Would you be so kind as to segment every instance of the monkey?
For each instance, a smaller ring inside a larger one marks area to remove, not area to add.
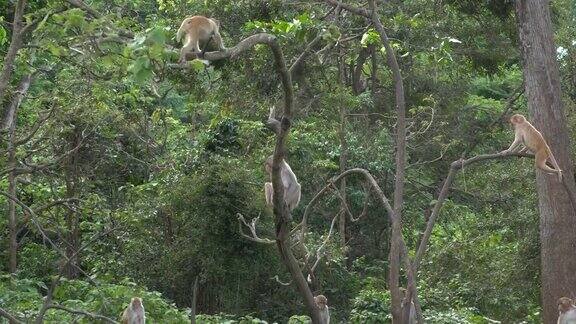
[[[220,51],[226,50],[219,32],[220,24],[218,20],[201,16],[192,16],[184,19],[176,35],[176,41],[179,43],[184,35],[184,44],[180,52],[180,56],[179,63],[186,63],[186,53],[191,52],[197,54],[204,53],[211,39],[214,39]],[[203,48],[202,52],[199,50],[201,45]]]
[[[560,182],[562,182],[562,171],[559,166],[548,145],[542,135],[523,115],[515,114],[510,119],[510,123],[513,125],[515,133],[515,139],[507,150],[502,153],[515,152],[521,143],[526,147],[518,151],[522,152],[526,149],[532,151],[535,155],[535,166],[547,173],[556,173]],[[545,164],[549,157],[555,169],[550,168]]]
[[[575,307],[574,302],[571,298],[565,297],[561,297],[558,301],[558,307],[559,315],[558,319],[557,324],[576,324],[576,305]]]
[[[410,303],[410,307],[408,319],[407,323],[410,324],[417,324],[416,317],[416,312],[414,303],[411,299]],[[402,301],[401,305],[402,309],[402,317],[405,314],[404,309],[405,304],[404,303],[406,294],[406,290],[402,287],[400,287],[401,297]]]
[[[296,176],[286,161],[282,159],[280,166],[281,179],[284,187],[284,200],[289,212],[296,208],[299,203],[301,196],[301,186],[298,182]],[[272,182],[265,182],[265,197],[267,206],[272,206],[273,202],[273,194],[274,192]],[[273,157],[272,155],[267,158],[265,165],[265,171],[272,177],[272,163]]]
[[[142,299],[138,297],[133,297],[130,303],[124,311],[120,322],[123,324],[145,324],[145,312],[144,307],[142,303]]]
[[[316,305],[320,311],[320,317],[321,321],[320,324],[328,324],[330,323],[330,319],[329,308],[327,304],[327,298],[323,295],[318,295],[313,298],[316,304]]]

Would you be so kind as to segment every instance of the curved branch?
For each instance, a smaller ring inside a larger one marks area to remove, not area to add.
[[[118,322],[112,319],[105,316],[91,313],[81,310],[71,309],[64,306],[55,304],[51,304],[51,305],[46,308],[49,309],[56,309],[65,311],[72,314],[81,315],[92,318],[93,319],[97,319],[105,321],[109,323],[118,324]]]
[[[457,172],[468,165],[487,160],[500,159],[512,157],[533,157],[533,155],[525,153],[511,152],[504,151],[500,153],[479,155],[468,159],[460,159],[452,162],[447,176],[443,184],[429,219],[424,233],[419,245],[413,264],[413,272],[416,274],[418,270],[430,239],[431,234],[440,210],[447,196],[451,186],[455,178]]]

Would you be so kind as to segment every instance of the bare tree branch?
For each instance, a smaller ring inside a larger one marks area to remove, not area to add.
[[[48,309],[56,309],[66,311],[66,312],[78,315],[89,317],[96,320],[101,320],[105,321],[109,323],[118,324],[119,322],[105,316],[87,312],[82,310],[73,309],[60,305],[56,304],[52,304],[48,306]]]
[[[256,230],[256,226],[258,221],[259,221],[259,216],[252,219],[250,224],[247,223],[243,215],[239,213],[238,212],[237,217],[239,221],[239,231],[241,235],[242,236],[247,239],[258,243],[267,244],[274,244],[275,242],[276,241],[265,238],[262,238],[258,237]],[[243,229],[243,225],[249,228],[251,235],[248,235],[244,233]]]
[[[18,324],[22,324],[25,323],[19,320],[15,317],[2,308],[0,306],[0,316],[1,316],[9,320],[10,322],[11,323]]]
[[[315,273],[314,272],[320,261],[324,255],[324,253],[327,243],[328,243],[333,232],[334,226],[339,215],[336,215],[332,220],[328,235],[326,237],[320,246],[317,250],[315,254],[316,258],[316,260],[314,264],[311,268],[311,273]]]
[[[505,151],[497,153],[480,155],[467,159],[462,159],[452,162],[447,176],[442,186],[442,187],[427,223],[426,228],[419,245],[413,264],[413,272],[417,274],[421,262],[428,245],[432,231],[441,208],[444,203],[457,172],[468,165],[483,161],[495,159],[501,159],[511,157],[533,157],[533,155],[525,153],[503,152]]]
[[[11,102],[8,106],[2,126],[0,129],[6,129],[11,128],[13,124],[19,108],[27,92],[32,81],[33,76],[32,74],[28,74],[23,77],[17,90],[16,90]]]

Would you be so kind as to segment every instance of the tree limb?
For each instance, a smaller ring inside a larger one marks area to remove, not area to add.
[[[261,238],[257,235],[256,231],[256,227],[257,223],[259,220],[259,216],[252,219],[250,224],[247,223],[243,215],[239,213],[238,212],[237,216],[239,223],[239,231],[241,235],[245,238],[254,242],[265,244],[274,244],[275,242],[276,241],[265,238]],[[243,229],[243,225],[249,228],[251,235],[248,235],[244,233]]]
[[[440,210],[444,203],[457,172],[468,165],[483,161],[495,159],[501,159],[511,157],[534,157],[531,154],[514,152],[506,152],[504,151],[500,153],[479,155],[468,159],[460,159],[452,162],[447,176],[442,186],[442,187],[427,223],[426,228],[419,245],[413,264],[413,272],[417,274],[424,254],[426,251],[434,225],[439,214]]]
[[[0,306],[0,316],[1,316],[9,320],[10,322],[11,323],[18,324],[22,324],[25,323],[19,320],[15,317],[2,308]]]
[[[65,311],[72,314],[81,315],[97,320],[101,320],[105,321],[109,323],[118,324],[119,322],[105,316],[87,312],[82,310],[72,309],[61,305],[55,304],[50,304],[47,309],[56,309]]]
[[[22,20],[24,13],[27,0],[18,0],[15,4],[12,33],[11,41],[3,61],[3,66],[0,75],[0,106],[4,101],[4,96],[10,81],[14,67],[14,63],[17,55],[22,45]],[[8,112],[3,109],[1,117],[3,122]],[[2,126],[7,123],[2,122]]]

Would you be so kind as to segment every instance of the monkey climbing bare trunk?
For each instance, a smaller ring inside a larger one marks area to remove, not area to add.
[[[321,320],[319,310],[316,306],[312,292],[290,248],[290,212],[282,199],[284,192],[280,172],[280,166],[286,152],[285,140],[289,132],[291,124],[293,103],[293,90],[290,71],[287,69],[282,50],[274,36],[265,33],[261,33],[249,37],[241,41],[235,46],[224,51],[205,53],[203,58],[209,60],[217,60],[227,58],[234,58],[258,44],[267,44],[273,53],[276,69],[280,77],[284,93],[284,108],[280,120],[270,117],[267,125],[276,135],[276,140],[272,163],[273,207],[276,229],[276,243],[283,262],[286,266],[299,292],[303,299],[314,324],[319,324]]]
[[[555,323],[557,316],[556,302],[559,297],[566,296],[572,297],[574,287],[576,287],[576,260],[573,256],[576,239],[576,211],[572,205],[567,191],[575,192],[574,172],[570,149],[570,142],[561,95],[559,71],[556,60],[556,51],[553,40],[553,34],[548,1],[538,0],[517,0],[515,4],[516,15],[523,61],[523,70],[528,106],[534,125],[542,132],[563,172],[566,188],[555,177],[536,170],[536,181],[538,190],[540,218],[541,264],[541,294],[544,323]]]

